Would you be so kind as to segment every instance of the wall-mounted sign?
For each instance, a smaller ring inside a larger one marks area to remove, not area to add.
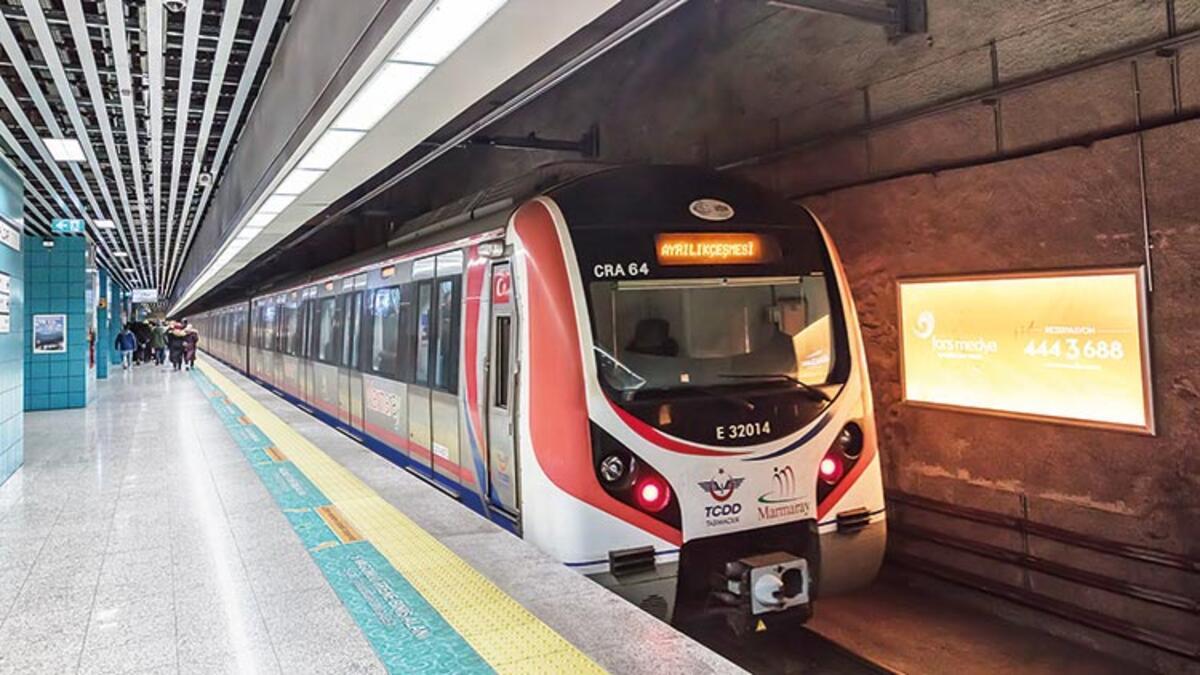
[[[10,327],[11,329],[10,321],[11,323],[10,315],[4,314],[0,316],[0,334],[6,334],[10,333]]]
[[[6,295],[11,293],[11,278],[9,274],[0,272],[0,294],[4,294]]]
[[[157,289],[151,288],[146,289],[131,289],[131,301],[134,303],[154,303],[158,301],[158,293]]]
[[[0,314],[10,314],[10,304],[11,296],[6,294],[0,294]]]
[[[36,314],[32,316],[33,338],[33,353],[40,354],[65,353],[67,349],[67,318],[65,314]]]
[[[671,233],[656,235],[656,251],[658,263],[665,266],[686,265],[725,265],[769,263],[779,259],[780,251],[777,242],[768,236],[752,233]]]
[[[20,228],[14,226],[8,222],[0,220],[0,242],[17,251],[21,251],[21,232]]]
[[[1154,429],[1143,268],[911,279],[899,281],[903,399],[912,403],[1153,433]]]
[[[79,219],[72,219],[58,218],[51,221],[51,231],[55,233],[64,234],[82,234],[86,232],[86,221]]]

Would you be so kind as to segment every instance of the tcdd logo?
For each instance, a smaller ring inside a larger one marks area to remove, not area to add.
[[[736,477],[726,474],[723,469],[719,469],[717,475],[710,480],[698,482],[699,487],[711,496],[716,502],[726,502],[731,498],[735,490],[744,482],[744,478]]]
[[[724,504],[710,505],[705,507],[705,517],[731,516],[739,514],[743,506],[739,503],[726,503]]]

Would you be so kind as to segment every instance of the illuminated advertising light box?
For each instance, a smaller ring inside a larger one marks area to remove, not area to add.
[[[899,280],[898,285],[901,346],[901,376],[904,401],[915,404],[1101,427],[1154,434],[1146,311],[1144,268],[1122,269],[986,275]]]
[[[760,264],[778,261],[780,254],[778,243],[770,237],[753,233],[664,233],[656,236],[656,251],[658,264],[663,266]]]

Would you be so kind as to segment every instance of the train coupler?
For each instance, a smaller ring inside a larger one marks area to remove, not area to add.
[[[760,629],[760,621],[767,627],[782,623],[802,623],[812,616],[812,583],[807,560],[789,553],[775,552],[746,557],[726,564],[724,572],[724,586],[714,594],[726,608],[725,614],[727,622],[738,637],[745,637]]]

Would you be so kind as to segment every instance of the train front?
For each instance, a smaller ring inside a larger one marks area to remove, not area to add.
[[[587,477],[597,488],[578,495],[594,513],[575,525],[588,531],[563,558],[591,560],[585,570],[633,601],[676,621],[719,613],[740,633],[765,624],[807,619],[817,596],[869,583],[880,565],[885,538],[885,516],[869,387],[859,329],[840,263],[820,226],[807,211],[755,188],[706,171],[664,167],[616,169],[566,185],[541,206],[553,215],[568,265],[582,359],[591,465]],[[528,330],[534,335],[545,325],[535,320]]]

